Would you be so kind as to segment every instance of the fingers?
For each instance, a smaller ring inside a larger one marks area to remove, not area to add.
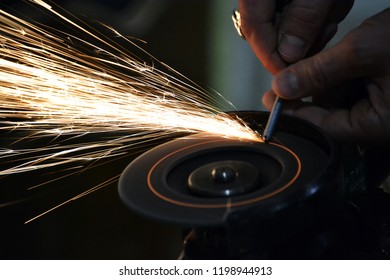
[[[294,0],[287,8],[280,26],[279,35],[279,44],[278,49],[282,59],[288,63],[293,63],[305,57],[309,50],[313,51],[317,51],[323,48],[327,42],[331,39],[337,30],[337,25],[348,13],[352,7],[354,0],[348,0],[339,1],[329,0]]]
[[[292,65],[278,74],[273,81],[272,88],[275,93],[285,99],[292,99],[318,95],[340,84],[356,78],[361,78],[368,77],[379,74],[386,71],[390,57],[390,53],[388,47],[390,43],[390,32],[388,28],[390,9],[367,21],[359,27],[348,34],[340,43],[309,58],[300,61]]]
[[[327,20],[324,24],[322,29],[317,35],[316,39],[310,42],[309,43],[308,49],[305,55],[307,57],[315,54],[322,50],[326,45],[334,36],[338,29],[338,25],[347,15],[351,9],[354,3],[354,0],[345,0],[341,1],[334,1],[330,11],[329,12]]]
[[[273,22],[274,20],[276,8],[275,1],[267,0],[266,1],[260,0],[239,0],[238,8],[241,16],[241,30],[256,55],[263,64],[265,68],[273,74],[275,74],[287,66],[286,64],[281,58],[278,52],[277,46],[278,38],[278,34]]]
[[[284,114],[295,115],[295,111],[301,108],[312,104],[299,100],[283,100],[283,109],[282,109]],[[276,97],[276,96],[271,89],[263,95],[262,100],[263,103],[265,107],[269,110],[273,107]]]
[[[333,0],[295,0],[288,6],[280,26],[279,35],[279,43],[278,50],[283,60],[289,63],[293,63],[303,58],[310,46],[316,39],[320,31],[322,30],[332,6]]]
[[[369,94],[369,98],[365,98],[358,101],[353,105],[351,109],[334,109],[328,110],[310,103],[296,102],[295,100],[293,103],[287,102],[284,106],[284,113],[296,117],[306,120],[316,125],[326,131],[329,136],[341,142],[358,144],[366,146],[379,145],[389,145],[390,141],[390,83],[387,79],[388,87],[383,83],[379,85],[374,83],[368,83],[367,87]],[[275,96],[271,90],[263,97],[263,102],[271,103]]]
[[[263,101],[268,108],[277,95],[285,99],[297,100],[307,96],[313,96],[313,100],[317,99],[332,103],[329,110],[305,103],[294,102],[291,107],[287,102],[284,112],[307,120],[323,128],[330,136],[343,142],[351,142],[357,144],[372,145],[389,145],[390,141],[390,70],[389,66],[390,56],[390,31],[388,27],[390,23],[390,9],[387,9],[377,15],[367,20],[360,26],[348,34],[340,43],[329,49],[294,64],[278,73],[273,82],[272,89],[264,95]],[[357,97],[359,91],[354,90],[340,91],[334,88],[342,84],[343,88],[351,82],[355,84],[359,81],[359,88],[365,89],[364,93],[344,107],[345,103],[333,103],[332,100],[339,100],[340,96]]]
[[[321,127],[333,138],[340,141],[364,145],[370,145],[374,144],[378,145],[386,144],[390,140],[389,135],[389,125],[383,121],[383,118],[370,103],[368,99],[363,99],[354,105],[354,106],[351,110],[341,109],[331,111],[323,115],[322,118],[317,125]]]
[[[361,110],[365,111],[369,110],[366,101],[362,101],[360,105],[351,111],[344,109],[340,109],[332,111],[329,111],[323,108],[314,106],[305,106],[288,112],[288,114],[308,121],[323,129],[330,137],[344,143],[350,143],[366,145],[382,142],[384,138],[380,131],[383,131],[382,127],[377,124],[378,116],[373,114],[369,117],[362,112],[358,113]]]
[[[321,128],[332,138],[344,143],[351,143],[364,145],[381,144],[387,144],[390,139],[390,127],[381,115],[376,112],[367,99],[358,102],[351,110],[339,109],[330,111],[312,104],[298,101],[285,103],[283,111],[284,114],[292,116],[306,120]],[[272,105],[272,101],[275,97],[272,92],[268,92],[268,96],[262,101],[270,104],[267,105]]]
[[[282,15],[280,24],[276,24],[276,13],[281,11],[281,9],[276,10],[276,2],[281,2],[283,1],[266,0],[239,0],[239,9],[241,16],[241,30],[256,55],[266,68],[273,74],[277,73],[289,64],[298,61],[310,53],[320,50],[330,40],[337,30],[337,24],[344,18],[351,8],[354,1],[350,0],[337,1],[335,0],[300,0],[284,1],[289,3]]]

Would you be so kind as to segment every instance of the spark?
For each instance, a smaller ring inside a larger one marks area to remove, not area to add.
[[[100,159],[122,155],[135,146],[139,147],[158,138],[170,136],[176,133],[190,133],[205,132],[245,141],[261,141],[260,136],[239,119],[221,111],[211,104],[216,101],[205,91],[166,65],[168,71],[163,71],[132,54],[120,44],[70,18],[55,10],[52,6],[41,0],[30,0],[77,30],[76,34],[72,34],[29,22],[0,9],[0,130],[24,131],[29,139],[37,139],[49,137],[57,138],[66,136],[72,139],[81,139],[78,143],[70,144],[65,141],[44,146],[27,149],[0,148],[0,159],[9,159],[15,156],[24,156],[21,162],[0,171],[0,176],[20,173],[72,163],[85,163]],[[133,47],[141,49],[136,43],[112,29],[114,35]],[[81,141],[85,135],[98,135],[103,140]],[[158,61],[152,56],[145,52],[152,61]]]

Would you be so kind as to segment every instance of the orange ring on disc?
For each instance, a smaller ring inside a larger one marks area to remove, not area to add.
[[[151,181],[151,178],[155,169],[163,162],[172,156],[180,152],[196,147],[213,143],[224,142],[228,142],[228,140],[223,140],[219,139],[217,140],[209,141],[195,144],[184,147],[177,150],[168,154],[156,162],[149,171],[147,177],[147,184],[151,192],[158,197],[163,200],[176,205],[194,208],[226,208],[228,204],[224,203],[200,204],[196,203],[192,203],[180,201],[167,197],[156,190]],[[301,171],[301,162],[298,156],[291,150],[284,146],[271,142],[266,145],[271,145],[276,146],[283,149],[292,155],[296,159],[297,165],[297,171],[291,180],[290,180],[279,188],[269,193],[253,198],[241,201],[235,202],[231,202],[230,198],[226,198],[230,201],[228,205],[230,207],[241,206],[259,202],[266,199],[278,194],[290,187],[294,183],[298,177]]]

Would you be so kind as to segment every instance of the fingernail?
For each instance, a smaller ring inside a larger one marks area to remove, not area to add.
[[[299,97],[300,90],[299,87],[299,82],[296,76],[293,72],[289,71],[283,71],[275,78],[273,87],[278,94],[279,95],[283,98],[288,99],[295,99]]]
[[[304,56],[305,48],[305,42],[301,39],[297,37],[285,34],[283,34],[280,39],[279,42],[278,48],[279,52],[284,58],[287,62],[295,62],[300,59]]]

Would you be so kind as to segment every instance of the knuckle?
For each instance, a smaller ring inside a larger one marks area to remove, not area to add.
[[[358,70],[367,71],[370,73],[383,71],[386,66],[390,57],[390,54],[388,46],[390,35],[390,29],[387,27],[390,22],[388,17],[386,18],[382,16],[376,16],[365,20],[360,26],[346,35],[341,42],[343,48],[343,52],[348,63],[353,66]],[[390,16],[390,13],[386,14]]]
[[[308,90],[313,91],[312,94],[315,95],[319,93],[328,87],[329,83],[328,74],[326,70],[325,72],[326,66],[325,68],[324,61],[319,57],[312,57],[310,65],[306,66],[304,70],[304,76],[307,77],[307,81],[309,85],[310,85]]]
[[[376,64],[377,57],[375,54],[375,48],[372,41],[368,40],[367,36],[363,36],[364,34],[360,32],[355,31],[347,35],[341,42],[342,46],[341,50],[343,54],[344,64],[348,65],[358,73],[360,71],[365,71],[369,70],[368,67],[372,66]],[[371,72],[375,69],[370,69],[370,73]]]
[[[361,60],[364,59],[364,55],[365,51],[362,45],[359,41],[359,40],[356,35],[351,33],[344,38],[342,42],[343,44],[343,51],[346,62],[349,65],[354,65],[363,61]]]

